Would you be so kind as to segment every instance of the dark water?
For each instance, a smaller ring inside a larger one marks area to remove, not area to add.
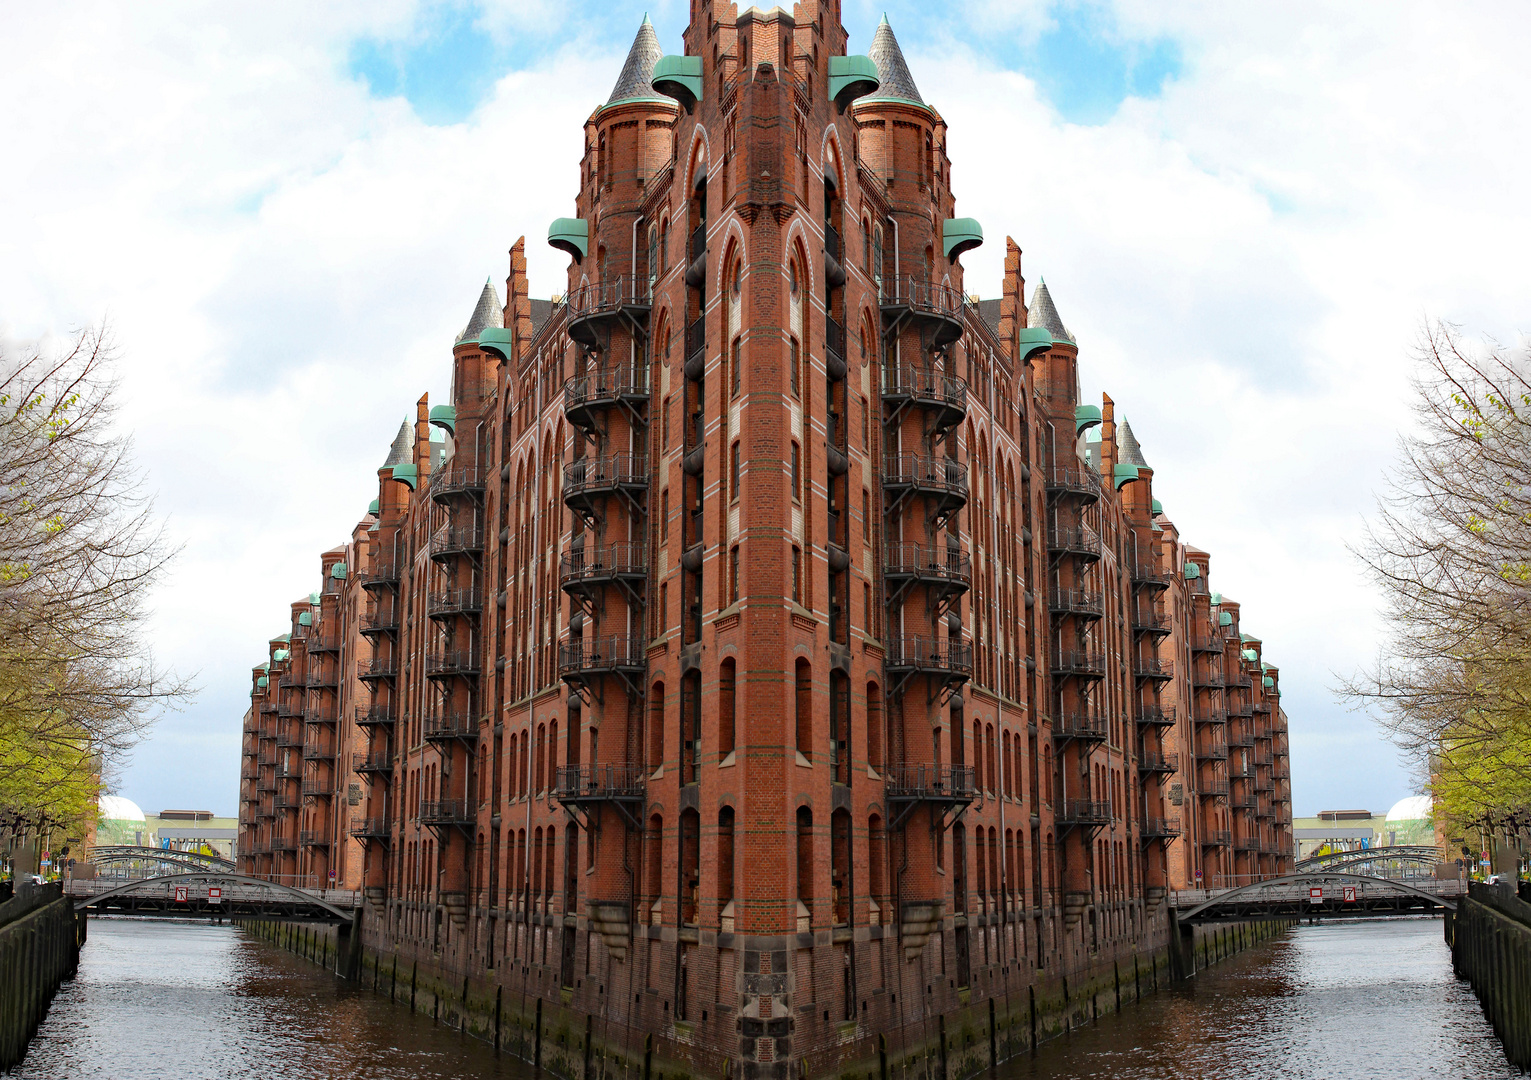
[[[998,1071],[1003,1078],[1109,1078],[1113,1080],[1203,1080],[1277,1078],[1296,1080],[1487,1080],[1521,1076],[1508,1063],[1470,988],[1454,978],[1439,919],[1381,919],[1298,927],[1284,937],[1222,963],[1185,984],[1124,1007],[1123,1013],[1045,1045],[1034,1059],[1009,1063]]]
[[[362,989],[352,987],[293,955],[230,927],[169,920],[92,918],[77,978],[63,986],[16,1076],[41,1080],[220,1080],[249,1077],[255,1080],[404,1080],[466,1080],[479,1077],[524,1080],[535,1075],[531,1066],[507,1056],[498,1057],[487,1043],[459,1034]]]
[[[998,1070],[1001,1078],[1109,1078],[1113,1080],[1209,1080],[1273,1077],[1296,1080],[1494,1080],[1515,1077],[1470,990],[1453,978],[1439,920],[1356,921],[1303,928],[1198,975],[1192,983],[1150,997]],[[18,1075],[25,1078],[115,1080],[254,1077],[258,1080],[328,1080],[334,1078],[461,1080],[478,1077],[530,1080],[531,1067],[363,990],[347,986],[306,962],[229,927],[161,920],[95,919],[77,978],[62,988]]]

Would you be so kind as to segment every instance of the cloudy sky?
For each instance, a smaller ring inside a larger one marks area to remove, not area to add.
[[[845,0],[853,51],[864,51],[885,6],[923,95],[949,120],[959,213],[981,219],[991,243],[964,258],[970,290],[995,295],[1007,232],[1022,245],[1029,282],[1043,275],[1082,347],[1087,395],[1109,392],[1142,441],[1164,507],[1190,542],[1213,553],[1212,587],[1243,603],[1244,621],[1280,666],[1292,731],[1296,813],[1346,805],[1383,809],[1412,790],[1412,778],[1372,723],[1335,700],[1333,684],[1376,652],[1376,604],[1345,545],[1358,535],[1407,413],[1408,346],[1426,317],[1514,343],[1526,328],[1531,214],[1524,196],[1531,86],[1523,75],[1531,22],[1524,5],[1390,3],[917,2]],[[533,289],[557,292],[565,259],[542,244],[548,220],[571,211],[584,116],[607,96],[645,7],[513,0],[121,4],[0,0],[0,340],[27,341],[108,319],[120,345],[125,417],[182,554],[156,605],[157,652],[202,686],[194,704],[161,720],[117,785],[149,812],[174,805],[234,813],[247,674],[297,598],[318,585],[318,552],[342,541],[375,493],[375,471],[400,420],[421,392],[445,393],[451,344],[488,276],[503,281],[508,246],[526,234]],[[687,4],[660,0],[647,7],[667,51],[679,51]]]

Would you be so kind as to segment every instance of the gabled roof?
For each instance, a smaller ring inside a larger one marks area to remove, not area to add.
[[[409,422],[406,418],[401,426],[382,467],[387,468],[402,464],[408,464],[412,462],[412,435]]]
[[[1142,454],[1141,447],[1132,430],[1129,423],[1124,420],[1121,429],[1119,441],[1119,460],[1123,463],[1144,467],[1150,467]]]
[[[879,74],[879,88],[875,93],[859,99],[860,103],[889,100],[910,102],[922,106],[926,106],[915,84],[900,47],[885,14],[875,33],[868,55],[876,66]]]
[[[503,306],[491,281],[487,280],[467,325],[455,340],[459,343],[476,338],[485,328],[503,328]]]
[[[646,13],[623,68],[608,100],[606,107],[624,101],[645,99],[668,100],[657,93],[652,86],[651,78],[654,65],[663,55],[656,33]]]
[[[1053,302],[1044,280],[1039,278],[1038,286],[1034,292],[1028,310],[1028,326],[1046,328],[1055,339],[1075,344],[1075,340],[1064,324]]]

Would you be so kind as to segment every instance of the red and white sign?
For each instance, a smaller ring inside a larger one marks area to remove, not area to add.
[[[210,887],[208,891],[208,903],[213,904],[221,904],[221,888],[217,887]]]
[[[1323,900],[1323,891],[1321,887],[1311,887],[1309,891],[1310,903],[1315,904],[1321,904]]]
[[[1356,901],[1356,887],[1352,885],[1347,885],[1343,887],[1343,902],[1348,903],[1352,903]]]
[[[175,886],[175,903],[186,903],[188,900],[188,886]]]

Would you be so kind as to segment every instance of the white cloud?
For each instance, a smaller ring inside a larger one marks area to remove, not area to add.
[[[629,36],[602,50],[584,40],[505,80],[464,124],[426,127],[401,100],[375,100],[343,71],[352,41],[409,34],[416,4],[388,4],[157,5],[7,5],[0,43],[0,98],[25,105],[0,112],[0,292],[7,331],[20,337],[58,332],[110,313],[124,349],[125,414],[185,551],[156,619],[162,654],[206,687],[198,704],[165,722],[128,776],[125,793],[146,805],[194,800],[232,810],[246,673],[294,600],[315,585],[318,552],[343,540],[374,491],[373,472],[402,416],[423,390],[444,393],[450,344],[488,275],[503,281],[506,248],[524,232],[535,290],[558,289],[564,260],[541,243],[542,228],[572,205],[584,117],[615,79]],[[1121,0],[1115,14],[1124,34],[1175,39],[1186,63],[1159,101],[1129,100],[1106,126],[1065,125],[1024,76],[1000,71],[961,45],[961,24],[929,49],[904,38],[919,87],[949,120],[960,212],[981,218],[991,242],[967,260],[969,289],[993,294],[1007,231],[1022,244],[1029,281],[1044,273],[1085,354],[1086,390],[1111,392],[1156,467],[1155,489],[1188,539],[1213,553],[1213,585],[1236,599],[1282,669],[1293,723],[1298,810],[1338,801],[1389,806],[1407,781],[1371,728],[1329,698],[1330,669],[1348,670],[1375,649],[1373,601],[1342,546],[1355,533],[1405,414],[1405,349],[1421,316],[1444,316],[1513,340],[1531,273],[1520,258],[1531,224],[1523,202],[1526,16],[1519,7],[1160,5]],[[556,26],[556,9],[493,4],[482,24],[502,38]],[[977,25],[1033,41],[1048,9],[1030,3],[1018,18],[980,3]],[[670,0],[657,28],[672,48],[685,10]]]

